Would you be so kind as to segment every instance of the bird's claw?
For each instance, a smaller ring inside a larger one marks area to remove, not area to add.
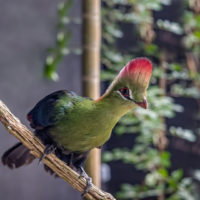
[[[85,197],[85,196],[89,191],[92,185],[92,178],[88,177],[86,179],[87,185],[84,191],[81,195],[82,198]]]
[[[85,196],[89,191],[92,185],[92,178],[87,175],[87,174],[81,166],[80,168],[80,172],[81,170],[79,178],[85,178],[87,183],[87,185],[84,191],[81,195],[82,198],[85,197]]]
[[[54,152],[56,148],[56,146],[52,144],[53,145],[47,145],[44,150],[44,152],[40,158],[39,161],[38,165],[41,163],[46,156],[47,155]]]

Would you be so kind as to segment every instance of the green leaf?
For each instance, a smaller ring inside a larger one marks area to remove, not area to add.
[[[107,26],[105,29],[109,32],[108,33],[117,38],[121,38],[123,36],[123,32],[119,29],[116,28],[116,27],[109,25],[111,26]]]
[[[158,46],[155,44],[147,44],[146,46],[145,44],[145,49],[147,54],[152,55],[154,55],[158,50]]]
[[[160,168],[159,167],[158,172],[163,178],[167,178],[169,174],[168,175],[168,171],[164,168]]]
[[[105,162],[109,162],[113,160],[114,158],[112,153],[110,152],[104,152],[102,155],[102,161]]]
[[[171,156],[169,152],[165,151],[161,153],[160,156],[162,166],[168,168],[171,166],[171,161],[170,160]]]
[[[179,24],[175,22],[171,22],[167,20],[163,20],[159,19],[158,21],[157,19],[157,26],[161,29],[167,30],[168,31],[179,35],[183,34],[183,30]]]
[[[194,35],[200,40],[200,31],[194,31]]]
[[[145,178],[145,184],[146,182],[147,186],[152,186],[150,187],[156,186],[158,182],[161,178],[160,174],[156,172],[151,172],[153,173],[148,173]]]
[[[183,175],[183,170],[182,169],[178,169],[178,170],[173,171],[171,175],[171,176],[174,180],[178,182],[179,181],[182,179]]]
[[[192,130],[186,129],[181,128],[183,127],[177,127],[171,126],[169,130],[170,131],[172,135],[177,136],[186,140],[191,141],[189,142],[194,142],[196,141],[196,137]]]

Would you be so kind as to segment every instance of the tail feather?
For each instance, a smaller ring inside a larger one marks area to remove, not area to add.
[[[21,167],[21,166],[30,164],[35,158],[32,154],[31,156],[29,149],[25,147],[22,143],[18,143],[12,147],[5,152],[2,157],[2,162],[3,164],[8,166],[10,169],[17,168]]]
[[[18,168],[24,165],[27,165],[31,163],[35,158],[32,154],[31,156],[29,149],[25,147],[22,143],[18,143],[16,144],[5,152],[2,157],[2,161],[3,165],[7,166],[11,169]],[[54,177],[58,177],[58,175],[50,168],[46,165],[44,165],[44,167],[45,171],[54,176]]]
[[[28,148],[26,147],[21,143],[18,143],[6,151],[3,155],[1,159],[3,164],[11,169],[18,168],[24,165],[27,165],[31,163],[35,158],[30,152]],[[82,166],[86,158],[87,158],[88,152],[79,154],[66,152],[68,153],[66,154],[61,151],[63,150],[61,150],[57,148],[55,152],[56,156],[63,161],[68,165],[79,172],[80,168],[80,166]],[[58,177],[58,175],[50,168],[46,165],[44,163],[44,168],[46,172],[47,172],[55,177]]]

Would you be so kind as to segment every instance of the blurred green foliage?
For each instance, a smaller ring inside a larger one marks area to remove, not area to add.
[[[179,97],[192,98],[200,105],[199,101],[200,97],[200,73],[197,66],[200,60],[200,15],[194,2],[199,0],[184,0],[179,2],[180,6],[180,15],[174,21],[164,18],[160,19],[155,17],[156,12],[161,12],[163,8],[172,4],[173,0],[102,0],[102,55],[101,60],[103,68],[101,75],[101,79],[107,82],[113,80],[117,72],[131,59],[135,57],[146,56],[152,60],[154,66],[152,79],[148,94],[149,110],[139,108],[131,112],[122,118],[115,128],[114,132],[119,135],[130,134],[135,134],[136,138],[131,149],[125,148],[121,149],[117,148],[103,153],[103,161],[108,162],[118,160],[131,165],[138,170],[145,172],[145,177],[143,181],[134,185],[123,183],[120,190],[117,194],[117,199],[134,199],[138,200],[151,197],[160,200],[197,200],[199,197],[194,184],[193,177],[185,177],[183,169],[172,170],[171,153],[166,149],[169,142],[168,136],[182,139],[194,143],[199,137],[200,129],[187,129],[173,125],[169,128],[166,123],[166,119],[173,119],[177,113],[184,112],[184,107],[175,103],[174,98]],[[73,51],[67,47],[70,37],[70,31],[66,31],[66,24],[73,20],[67,17],[72,1],[68,0],[59,6],[58,13],[58,33],[56,46],[49,49],[49,55],[47,58],[45,68],[45,76],[56,81],[58,77],[56,70],[64,55]],[[176,53],[170,51],[167,46],[176,44],[171,44],[169,38],[165,45],[161,45],[157,36],[160,31],[167,36],[173,35],[178,38],[180,47]],[[120,49],[120,42],[123,43],[125,37],[129,43],[126,48]],[[198,177],[198,171],[194,171],[194,176]],[[200,118],[197,114],[196,118]]]
[[[59,65],[63,59],[63,57],[71,53],[78,54],[82,53],[81,52],[80,48],[69,48],[69,44],[72,34],[68,25],[68,24],[72,23],[77,24],[81,24],[80,19],[75,18],[71,19],[68,16],[71,7],[73,2],[73,0],[66,0],[63,2],[59,3],[58,8],[58,14],[57,33],[56,42],[55,46],[48,49],[47,50],[47,55],[44,68],[44,76],[48,79],[55,81],[57,81],[59,78],[57,71]]]

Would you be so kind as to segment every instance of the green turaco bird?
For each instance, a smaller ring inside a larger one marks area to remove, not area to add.
[[[147,108],[146,91],[151,77],[152,69],[152,63],[146,58],[137,58],[132,60],[122,69],[104,94],[99,99],[94,100],[76,95],[75,93],[64,90],[55,92],[47,96],[37,103],[33,109],[28,113],[27,118],[30,122],[30,126],[35,130],[35,134],[40,138],[46,147],[41,160],[48,154],[53,152],[61,159],[87,179],[88,185],[84,193],[85,195],[87,193],[91,185],[91,180],[85,172],[82,166],[90,150],[96,147],[101,147],[110,137],[113,128],[120,118],[129,111],[139,106],[145,109]],[[21,143],[17,143],[17,144],[5,152],[2,158],[2,162],[10,168],[16,168],[31,163],[34,158],[26,147]],[[45,166],[46,170],[52,173],[51,169]]]

